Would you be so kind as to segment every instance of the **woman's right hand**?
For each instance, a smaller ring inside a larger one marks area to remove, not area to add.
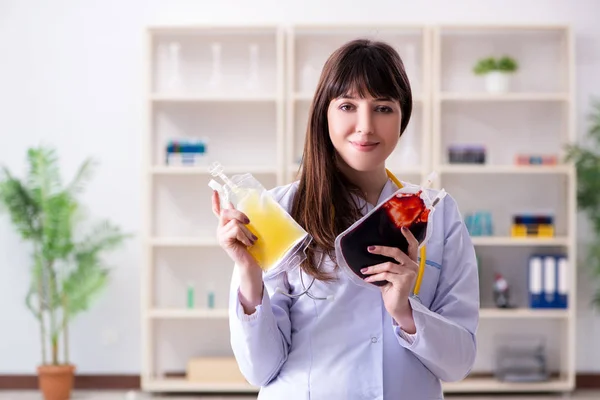
[[[248,247],[252,246],[256,242],[257,238],[246,226],[250,221],[245,214],[238,210],[230,203],[230,207],[226,209],[221,209],[220,202],[219,193],[214,190],[212,198],[212,206],[213,212],[219,219],[217,234],[219,244],[227,253],[231,259],[235,262],[239,269],[240,277],[240,301],[243,307],[245,313],[249,315],[254,313],[257,305],[262,304],[263,289],[262,270],[252,255],[248,252]]]
[[[217,191],[213,191],[212,202],[212,208],[213,212],[219,219],[217,231],[217,236],[219,244],[227,253],[232,260],[237,264],[241,266],[249,266],[255,263],[258,268],[257,263],[248,251],[248,247],[252,247],[258,238],[245,226],[250,222],[246,215],[237,209],[230,203],[230,207],[225,209],[221,209],[219,194]]]

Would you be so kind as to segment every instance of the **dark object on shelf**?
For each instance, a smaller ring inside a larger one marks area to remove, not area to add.
[[[515,336],[514,337],[502,339],[503,343],[498,346],[496,353],[496,366],[495,375],[498,380],[506,382],[537,382],[546,381],[550,378],[547,369],[547,360],[544,341],[541,337]]]
[[[449,164],[485,164],[486,160],[486,150],[484,146],[474,145],[456,145],[452,146],[449,146],[448,150]]]
[[[513,216],[513,223],[511,227],[511,235],[514,237],[526,237],[530,236],[537,237],[554,237],[554,218],[552,215],[544,214],[521,214]]]
[[[504,277],[500,274],[496,272],[495,276],[493,288],[494,299],[495,305],[499,308],[511,308],[510,303],[510,289],[508,283]]]
[[[546,214],[519,214],[513,216],[513,223],[519,225],[523,224],[524,225],[549,225],[553,224],[553,216]]]

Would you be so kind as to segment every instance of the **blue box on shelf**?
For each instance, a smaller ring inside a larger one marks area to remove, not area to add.
[[[468,213],[465,216],[465,224],[470,235],[473,236],[493,236],[493,226],[492,221],[491,212],[487,211],[476,211],[478,212]]]
[[[205,139],[173,139],[168,141],[166,148],[166,159],[165,161],[167,165],[197,165],[205,161],[207,150],[207,144]]]

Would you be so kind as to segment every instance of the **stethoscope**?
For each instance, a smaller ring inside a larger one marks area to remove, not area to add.
[[[303,294],[314,300],[333,300],[335,296],[329,295],[325,297],[317,297],[310,293],[310,290],[316,279],[314,276],[310,284],[307,289],[304,283],[302,270],[299,273],[303,291],[297,294],[291,294],[286,292],[278,286],[275,291],[292,299],[301,297]],[[418,294],[419,294],[426,263],[426,247],[425,245],[420,248],[420,253],[419,268],[417,277],[413,291],[412,297],[419,299]],[[387,177],[400,189],[405,186],[386,168]],[[323,255],[322,255],[318,265],[322,265]]]

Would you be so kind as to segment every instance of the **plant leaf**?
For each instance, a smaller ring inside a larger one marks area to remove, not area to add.
[[[30,191],[20,180],[14,177],[6,167],[2,168],[2,178],[0,181],[0,202],[10,215],[11,220],[17,231],[24,240],[40,238],[41,233],[38,217],[40,209],[39,203],[35,200]]]
[[[94,170],[97,165],[96,161],[88,157],[81,165],[75,175],[73,179],[67,186],[66,191],[73,196],[75,196],[83,192],[87,183],[91,180]]]
[[[577,172],[577,194],[578,208],[586,213],[593,228],[596,237],[587,250],[586,266],[591,274],[591,278],[596,281],[597,287],[592,303],[600,308],[600,178],[600,99],[592,102],[592,110],[588,116],[590,123],[588,137],[591,141],[591,146],[570,145],[566,149],[566,162],[574,162]]]
[[[107,221],[102,221],[96,225],[82,241],[75,244],[73,251],[73,263],[76,267],[63,282],[63,291],[67,299],[67,306],[68,312],[71,317],[83,311],[87,310],[93,300],[107,284],[109,270],[101,264],[100,254],[113,249],[120,245],[129,235],[123,234],[119,228]]]

